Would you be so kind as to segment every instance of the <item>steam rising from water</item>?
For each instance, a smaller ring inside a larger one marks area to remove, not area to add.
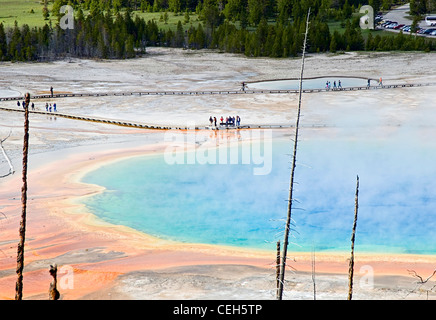
[[[303,111],[302,127],[297,157],[296,182],[294,194],[296,200],[292,216],[294,223],[292,234],[294,238],[289,250],[348,251],[354,214],[354,202],[356,175],[360,176],[359,211],[356,238],[356,251],[436,254],[436,147],[434,119],[434,94],[427,89],[374,91],[347,95],[306,95]],[[85,201],[88,208],[99,217],[113,223],[126,225],[156,236],[179,241],[231,245],[275,250],[275,242],[282,239],[286,214],[289,183],[291,143],[290,138],[273,138],[272,147],[272,171],[266,175],[253,175],[254,164],[196,164],[168,165],[161,156],[135,158],[104,167],[89,174],[83,181],[105,186],[108,191]],[[311,128],[319,123],[327,127]]]
[[[310,251],[314,245],[317,251],[328,250],[348,250],[354,211],[354,198],[356,173],[360,176],[360,202],[356,244],[356,249],[364,251],[415,253],[436,253],[436,246],[433,241],[436,236],[436,183],[433,178],[436,174],[434,163],[436,149],[433,143],[404,144],[390,139],[376,141],[359,139],[305,139],[300,145],[296,175],[295,203],[293,212],[295,244],[290,246],[292,250]],[[109,191],[89,199],[86,203],[90,210],[100,217],[113,223],[124,224],[153,235],[174,240],[273,249],[276,241],[282,237],[283,221],[286,215],[288,189],[290,140],[278,139],[273,142],[273,164],[271,174],[264,176],[253,175],[252,165],[207,165],[202,164],[168,165],[161,156],[135,158],[104,167],[88,175],[84,181],[105,186]]]

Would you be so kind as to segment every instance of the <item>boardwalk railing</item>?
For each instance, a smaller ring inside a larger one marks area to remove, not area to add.
[[[130,121],[124,121],[109,119],[94,117],[83,116],[73,115],[63,113],[43,111],[33,110],[29,110],[29,114],[34,114],[45,115],[55,117],[60,117],[74,120],[78,120],[101,123],[106,124],[116,125],[126,127],[139,128],[144,129],[167,130],[203,130],[208,129],[212,130],[225,129],[237,129],[260,128],[284,128],[284,125],[259,125],[227,126],[223,125],[217,126],[192,126],[194,127],[178,126],[152,125],[137,123]],[[14,108],[0,107],[0,111],[1,110],[12,112],[24,112],[24,109]]]
[[[209,129],[213,130],[222,129],[246,129],[250,128],[263,129],[286,128],[293,127],[293,125],[282,125],[278,124],[274,125],[248,125],[233,127],[235,126],[201,126],[189,127],[177,126],[153,125],[137,123],[130,121],[124,121],[95,117],[81,116],[55,112],[32,110],[28,110],[32,114],[36,114],[60,117],[69,119],[94,122],[135,128],[161,130],[200,130]],[[52,95],[36,95],[31,98],[33,99],[65,98],[68,97],[88,97],[111,96],[152,95],[196,95],[219,94],[253,94],[298,93],[298,90],[247,90],[245,91],[173,91],[151,92],[136,92],[124,93],[120,92],[110,93],[65,93]],[[307,89],[303,90],[304,93],[321,92],[332,92],[351,91],[414,87],[431,86],[435,86],[436,83],[422,83],[420,84],[396,84],[379,86],[351,87],[323,89]],[[20,108],[0,107],[0,110],[14,112],[24,112],[24,109]],[[2,97],[0,101],[21,100],[23,97]]]
[[[159,95],[166,96],[181,95],[185,96],[194,95],[220,95],[243,94],[286,94],[299,93],[299,89],[293,89],[289,90],[221,90],[213,91],[215,90],[203,91],[148,91],[126,92],[112,92],[90,93],[62,93],[51,95],[52,94],[37,95],[33,95],[31,99],[69,98],[67,97],[93,97],[116,96],[146,96]],[[363,86],[353,87],[333,88],[303,89],[303,93],[332,92],[351,91],[384,89],[413,87],[436,86],[436,83],[406,83],[402,84],[392,84],[380,86]],[[5,101],[22,100],[24,97],[17,96],[13,97],[0,97],[0,101]]]

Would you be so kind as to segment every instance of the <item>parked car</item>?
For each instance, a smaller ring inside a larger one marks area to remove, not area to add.
[[[395,28],[398,24],[399,23],[395,22],[390,24],[385,28],[390,29],[394,29],[394,26]]]
[[[405,26],[404,24],[399,24],[395,26],[394,25],[393,29],[398,30]]]
[[[422,33],[425,34],[429,34],[435,30],[436,30],[436,29],[431,28],[426,30]]]

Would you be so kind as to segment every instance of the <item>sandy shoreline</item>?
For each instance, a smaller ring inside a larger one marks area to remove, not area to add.
[[[64,119],[35,116],[31,120],[31,166],[29,176],[29,211],[25,261],[24,296],[29,299],[46,299],[50,280],[48,268],[53,262],[65,267],[65,274],[72,270],[74,275],[74,287],[61,290],[62,299],[275,299],[275,253],[205,245],[175,243],[154,238],[126,227],[112,226],[97,219],[77,203],[77,199],[98,192],[101,188],[78,183],[84,174],[100,166],[129,157],[160,152],[165,148],[162,133],[76,122]],[[135,88],[139,79],[149,87],[162,88],[218,88],[228,85],[230,78],[236,87],[241,79],[264,79],[292,77],[297,68],[299,60],[287,60],[294,68],[276,70],[284,61],[263,59],[253,60],[231,55],[213,55],[219,59],[216,66],[209,65],[206,54],[199,53],[191,64],[200,64],[191,70],[180,51],[158,49],[152,61],[144,67],[149,73],[141,75],[136,69],[146,60],[117,63],[83,61],[90,71],[77,83],[78,73],[61,73],[54,67],[32,85],[34,91],[42,91],[53,80],[66,91],[74,90],[76,86],[93,84],[91,90],[123,89],[127,86]],[[120,116],[129,119],[183,123],[189,114],[195,122],[207,121],[209,114],[246,113],[242,119],[251,123],[293,121],[292,109],[296,101],[295,96],[262,96],[250,97],[248,109],[246,98],[237,97],[205,99],[171,98],[163,102],[159,98],[145,99],[147,108],[136,111],[144,103],[135,99],[95,99],[86,102],[93,108],[83,107],[83,100],[61,100],[60,105],[78,114]],[[14,297],[16,256],[20,206],[20,169],[21,117],[11,113],[2,113],[0,135],[12,134],[4,145],[14,163],[16,175],[0,180],[0,211],[7,217],[1,220],[0,299],[10,299]],[[406,270],[414,270],[425,278],[435,270],[436,256],[356,254],[356,281],[366,278],[368,265],[374,273],[374,287],[356,286],[355,298],[422,299],[424,292]],[[377,77],[381,72],[388,78],[415,81],[424,71],[424,76],[435,78],[430,70],[422,68],[427,58],[423,54],[414,60],[405,55],[394,55],[406,65],[402,71],[384,66],[391,56],[380,54],[377,58],[368,56],[321,57],[310,65],[307,76],[314,76],[320,73],[343,74],[340,64],[350,67],[350,72]],[[377,93],[375,98],[369,93],[351,93],[344,95],[345,99],[371,105],[372,100],[393,101],[383,106],[381,121],[377,119],[377,130],[392,134],[411,123],[406,109],[394,110],[395,101],[407,99],[417,105],[434,100],[424,88]],[[305,114],[306,137],[322,131],[326,138],[338,135],[347,121],[347,105],[337,106],[334,96],[307,96]],[[324,253],[316,253],[318,298],[345,299],[347,290],[348,253]],[[311,253],[294,252],[290,255],[295,273],[289,272],[286,299],[311,299]],[[0,80],[0,86],[10,77],[17,75],[7,89],[23,92],[20,82],[41,71],[42,67],[56,64],[33,64],[27,74],[23,64],[0,66],[6,73]],[[364,128],[373,118],[359,121],[363,130],[374,131],[372,127]],[[429,127],[417,129],[418,135],[428,135]],[[422,95],[413,101],[410,97],[411,90]],[[329,114],[334,106],[342,117]],[[116,74],[117,80],[103,79],[109,74]],[[65,63],[67,71],[78,67]],[[316,107],[321,103],[327,107],[321,110]],[[269,117],[265,117],[264,108],[268,108]],[[206,102],[210,107],[201,109]],[[325,61],[337,61],[329,65]],[[208,76],[214,70],[214,77]],[[428,297],[435,298],[434,292]]]

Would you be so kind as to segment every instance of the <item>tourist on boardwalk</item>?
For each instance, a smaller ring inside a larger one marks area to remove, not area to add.
[[[380,77],[379,81],[379,85],[382,86],[383,86],[382,82],[382,78]]]
[[[31,108],[33,109],[31,110],[35,110],[35,106],[33,102],[32,103]]]
[[[54,103],[53,107],[53,111],[56,112],[56,103]]]
[[[217,118],[216,117],[212,118],[214,119],[214,124],[216,128],[217,125]]]
[[[370,79],[368,79],[367,82],[367,87],[370,87]]]
[[[221,126],[223,123],[223,119],[224,121],[223,116],[221,116],[220,121]]]
[[[52,98],[53,96],[53,89],[52,85],[50,89],[51,95]]]
[[[244,91],[245,91],[246,86],[245,82],[242,82],[242,86],[241,90]]]
[[[239,116],[239,114],[236,118],[237,125],[239,128],[241,119]]]
[[[341,84],[341,80],[339,80],[338,83],[338,88],[342,88]]]
[[[17,107],[20,107],[20,103],[21,102],[17,101]]]
[[[213,119],[212,116],[210,116],[209,120],[211,127],[213,123]]]
[[[48,103],[46,103],[46,111],[48,111],[49,105],[48,107]]]

